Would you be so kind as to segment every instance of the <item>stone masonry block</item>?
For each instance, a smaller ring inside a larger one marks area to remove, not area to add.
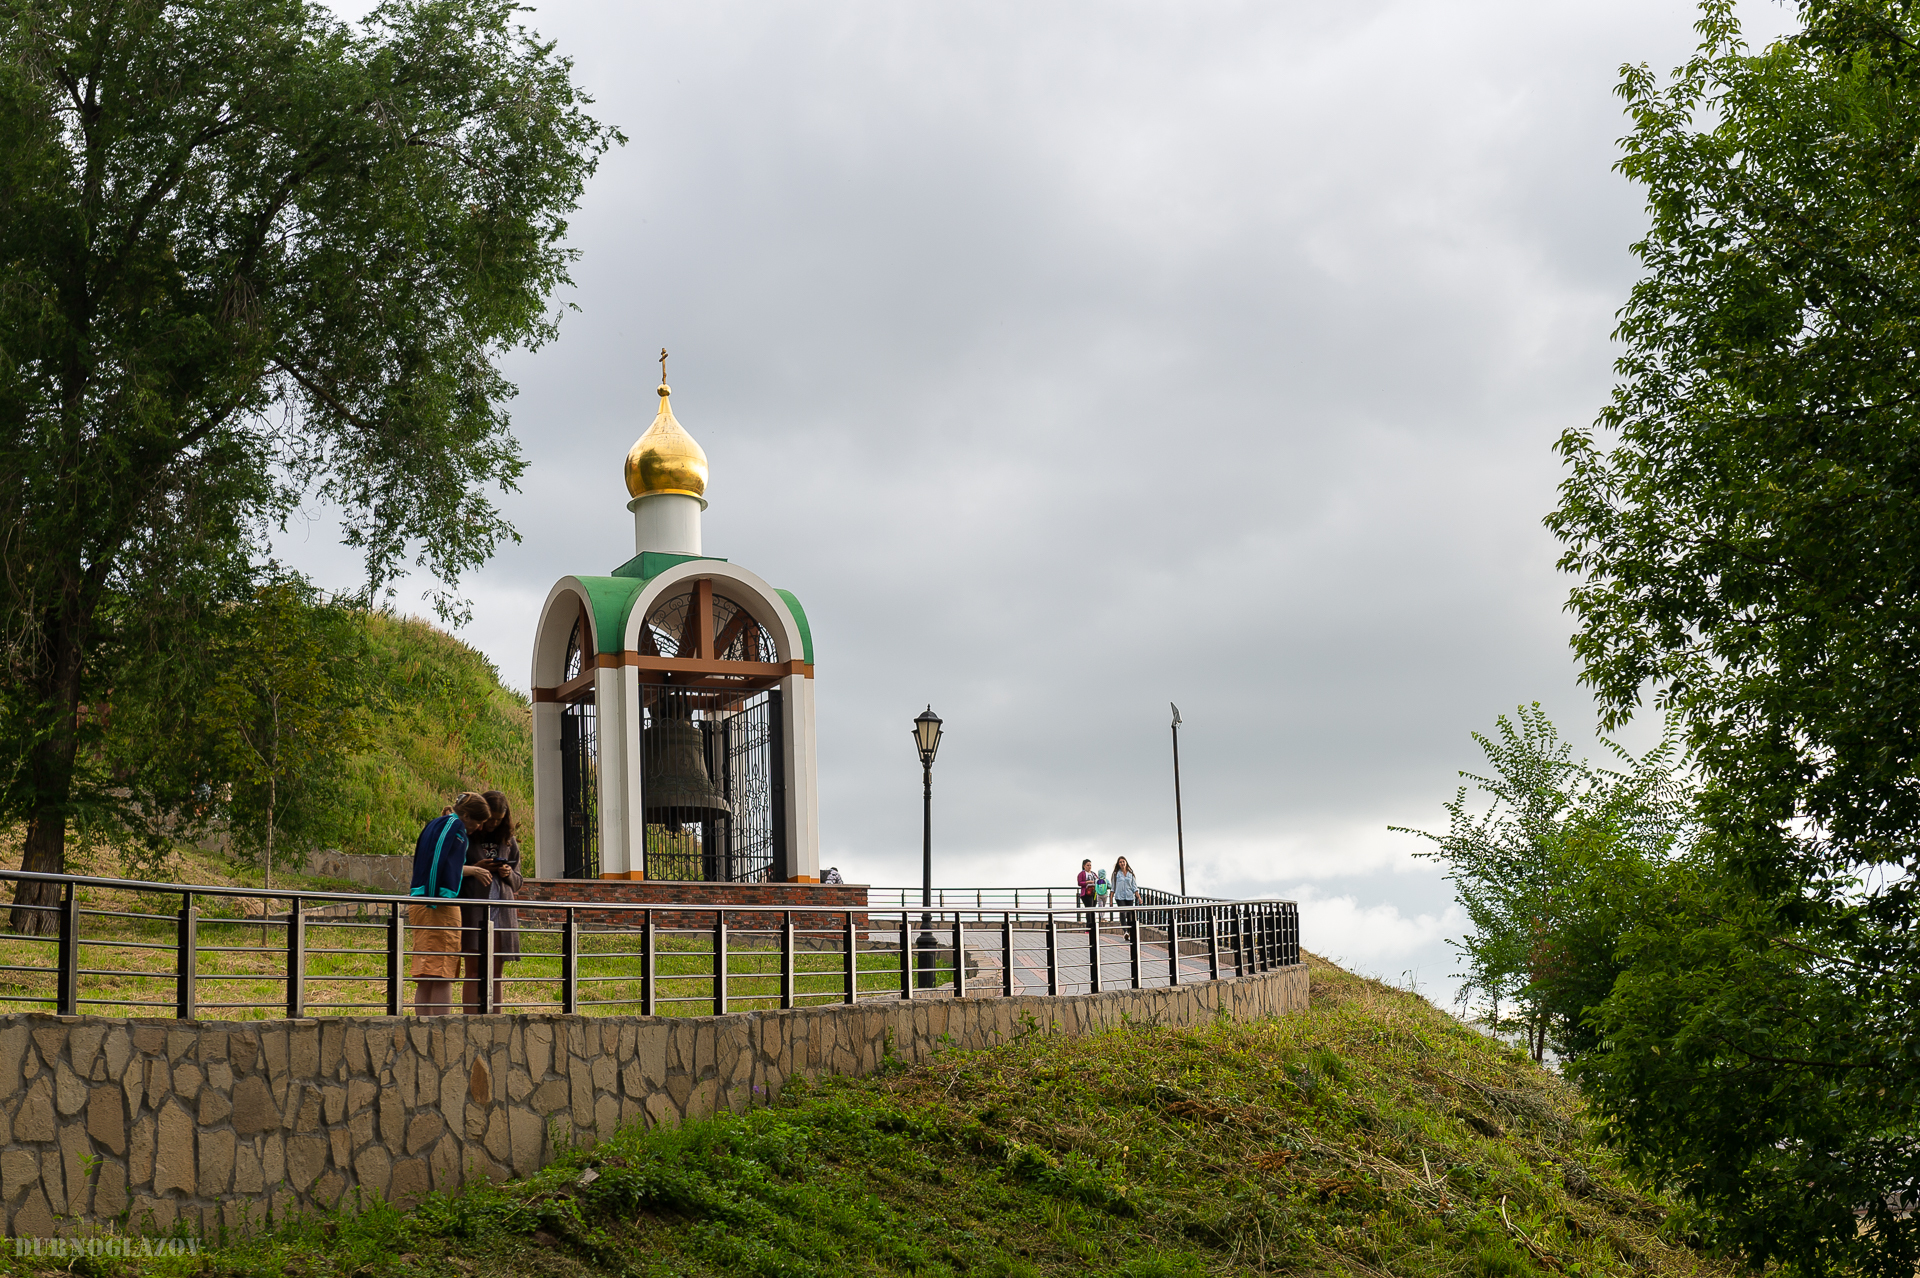
[[[198,1114],[198,1122],[203,1127],[210,1127],[224,1122],[232,1112],[232,1103],[223,1095],[209,1086],[201,1090]]]
[[[118,1163],[109,1161],[100,1166],[93,1198],[92,1211],[95,1219],[111,1219],[117,1217],[127,1209],[128,1198],[125,1168]]]
[[[260,1056],[260,1046],[258,1040],[248,1034],[237,1033],[230,1036],[229,1044],[229,1057],[233,1071],[238,1075],[251,1074]]]
[[[156,1119],[151,1115],[143,1115],[134,1122],[129,1139],[129,1150],[127,1162],[129,1183],[137,1187],[148,1184],[152,1175],[156,1125]]]
[[[10,1098],[18,1093],[23,1082],[22,1065],[28,1043],[28,1032],[26,1026],[17,1024],[0,1031],[0,1099]]]
[[[65,1026],[55,1025],[32,1030],[31,1036],[38,1052],[39,1060],[50,1069],[62,1057],[67,1031]]]
[[[325,1167],[329,1150],[325,1137],[311,1135],[298,1135],[287,1138],[287,1179],[295,1190],[303,1191],[313,1184]]]
[[[237,1142],[234,1171],[233,1193],[245,1195],[258,1195],[264,1191],[265,1183],[260,1155],[256,1148],[257,1140]]]
[[[10,1204],[39,1180],[38,1159],[34,1151],[14,1148],[0,1151],[0,1198]]]
[[[199,1137],[199,1195],[204,1198],[218,1198],[228,1193],[231,1186],[236,1156],[236,1138],[231,1129],[211,1132],[202,1132]]]
[[[58,1113],[64,1117],[78,1113],[87,1101],[87,1085],[85,1075],[77,1074],[63,1059],[55,1066],[55,1102]]]
[[[249,1074],[238,1081],[233,1091],[232,1118],[234,1129],[241,1134],[254,1134],[277,1128],[281,1122],[281,1115],[274,1102],[265,1079],[258,1074]]]
[[[68,1034],[68,1054],[73,1070],[83,1078],[90,1075],[94,1060],[106,1033],[107,1026],[95,1023],[75,1025]]]
[[[428,1147],[443,1132],[445,1125],[439,1113],[422,1112],[415,1115],[408,1126],[405,1151],[409,1155],[417,1154]]]
[[[178,1100],[169,1100],[159,1115],[157,1139],[154,1154],[153,1188],[156,1194],[164,1195],[173,1190],[179,1190],[190,1195],[194,1193],[197,1179],[194,1163],[194,1144],[195,1128],[193,1118]]]
[[[318,1072],[319,1046],[319,1028],[311,1024],[295,1024],[288,1032],[288,1070],[294,1077],[305,1080],[315,1077]]]
[[[55,1134],[52,1080],[44,1076],[33,1082],[14,1117],[13,1140],[33,1142],[54,1140]]]
[[[112,1085],[102,1085],[91,1088],[88,1100],[86,1126],[88,1135],[116,1156],[124,1155],[127,1151],[124,1100],[121,1089]]]
[[[540,1116],[523,1109],[513,1109],[509,1116],[509,1141],[512,1164],[516,1175],[528,1176],[545,1162],[545,1126]]]

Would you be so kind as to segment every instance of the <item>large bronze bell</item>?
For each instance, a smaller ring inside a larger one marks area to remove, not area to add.
[[[673,824],[733,816],[733,809],[714,784],[707,766],[704,736],[699,726],[686,717],[659,716],[645,731],[643,745],[643,802],[647,822]]]

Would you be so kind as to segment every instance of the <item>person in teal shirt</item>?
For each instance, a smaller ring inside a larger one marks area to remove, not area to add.
[[[459,975],[461,918],[458,899],[463,878],[476,877],[484,884],[492,881],[485,867],[467,864],[469,835],[492,817],[487,800],[479,794],[461,793],[443,815],[428,823],[417,840],[410,895],[421,899],[408,906],[408,927],[413,955],[410,974],[417,983],[416,1016],[446,1015],[450,1009],[451,982]]]

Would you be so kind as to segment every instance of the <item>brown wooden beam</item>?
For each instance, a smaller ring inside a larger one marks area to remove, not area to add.
[[[535,703],[572,701],[579,694],[592,688],[596,669],[624,666],[643,672],[678,674],[697,678],[698,682],[688,686],[720,688],[738,685],[730,681],[708,680],[709,676],[728,676],[753,680],[774,680],[795,674],[808,678],[814,677],[814,664],[797,660],[777,663],[654,657],[629,650],[621,654],[597,654],[593,667],[574,679],[553,688],[533,687],[530,699]]]
[[[694,582],[695,634],[697,638],[697,650],[691,655],[699,659],[710,661],[716,660],[713,608],[712,581],[702,577]]]
[[[650,657],[630,650],[622,655],[622,664],[639,670],[672,673],[757,676],[783,676],[791,674],[813,677],[813,664],[798,660],[778,663]]]

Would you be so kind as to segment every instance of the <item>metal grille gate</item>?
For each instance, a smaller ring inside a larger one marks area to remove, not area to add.
[[[668,684],[642,684],[640,698],[642,709],[642,796],[645,826],[645,875],[648,880],[758,882],[778,877],[785,851],[781,694],[778,689],[689,688]]]

